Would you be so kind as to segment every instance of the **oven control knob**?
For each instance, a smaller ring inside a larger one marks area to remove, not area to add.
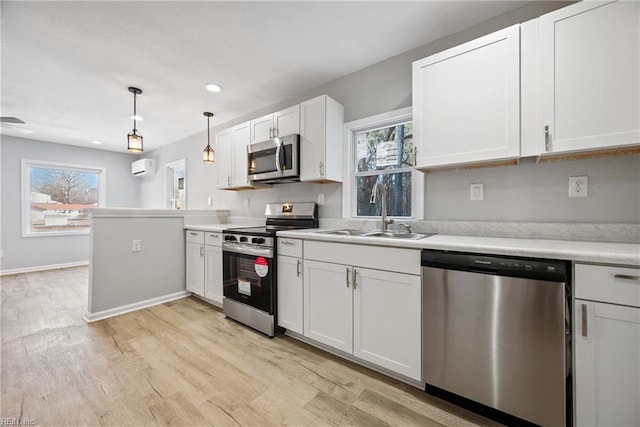
[[[265,239],[263,238],[253,238],[252,241],[252,243],[257,244],[263,244],[265,243]]]
[[[236,239],[236,237],[231,235],[227,235],[229,236],[225,236],[225,241],[235,241]]]
[[[240,237],[240,242],[247,242],[247,237]]]

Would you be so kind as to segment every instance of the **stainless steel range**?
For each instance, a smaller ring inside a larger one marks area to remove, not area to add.
[[[225,315],[272,337],[277,333],[277,307],[276,232],[282,230],[318,227],[318,206],[314,203],[305,202],[303,203],[290,203],[266,204],[266,226],[262,227],[229,229],[224,232],[222,245],[223,257],[223,310]]]

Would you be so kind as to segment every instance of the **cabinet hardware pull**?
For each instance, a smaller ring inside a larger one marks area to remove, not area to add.
[[[636,276],[623,274],[615,274],[614,277],[616,279],[622,279],[631,280],[640,281],[640,276]]]
[[[353,289],[357,289],[357,271],[355,267],[353,269]]]
[[[324,166],[323,162],[320,162],[319,165],[319,174],[320,176],[324,176]]]
[[[544,131],[545,145],[545,151],[549,152],[550,150],[550,136],[549,125],[545,125]]]
[[[297,269],[296,267],[297,273],[297,277],[300,277],[301,271],[300,272],[301,264],[301,260],[297,260]]]
[[[289,241],[281,240],[281,242],[283,245],[287,245],[289,246],[294,245],[294,243]]]
[[[413,149],[413,165],[414,167],[417,166],[417,147],[416,145]]]
[[[350,282],[350,275],[351,273],[350,268],[347,268],[346,271],[346,284],[347,288],[349,288]]]
[[[272,133],[272,129],[270,126],[269,131],[269,138],[273,138]]]
[[[582,329],[581,333],[583,337],[587,337],[588,335],[587,305],[585,304],[581,304],[582,325]]]
[[[193,232],[190,232],[191,235],[196,236],[197,236],[197,233]]]
[[[204,247],[202,246],[200,246],[200,255],[201,257],[204,256]]]
[[[210,237],[216,238],[220,236],[217,234],[210,234]]]

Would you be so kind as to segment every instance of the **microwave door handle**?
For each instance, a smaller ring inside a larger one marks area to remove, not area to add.
[[[277,144],[275,159],[276,168],[278,173],[282,173],[282,172],[280,164],[280,154],[282,145],[281,141],[278,141]]]

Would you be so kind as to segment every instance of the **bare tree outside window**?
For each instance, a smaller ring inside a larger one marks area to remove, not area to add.
[[[379,216],[381,211],[381,203],[370,204],[371,192],[376,182],[386,186],[388,195],[387,202],[387,211],[389,216],[404,217],[412,217],[412,168],[414,160],[413,155],[412,124],[410,121],[380,128],[355,133],[355,151],[356,169],[355,173],[357,197],[356,216]]]
[[[89,209],[98,207],[102,205],[101,194],[104,194],[102,181],[103,169],[90,169],[52,164],[47,162],[23,161],[23,189],[25,201],[25,235],[40,235],[69,233],[88,232],[90,224]]]

